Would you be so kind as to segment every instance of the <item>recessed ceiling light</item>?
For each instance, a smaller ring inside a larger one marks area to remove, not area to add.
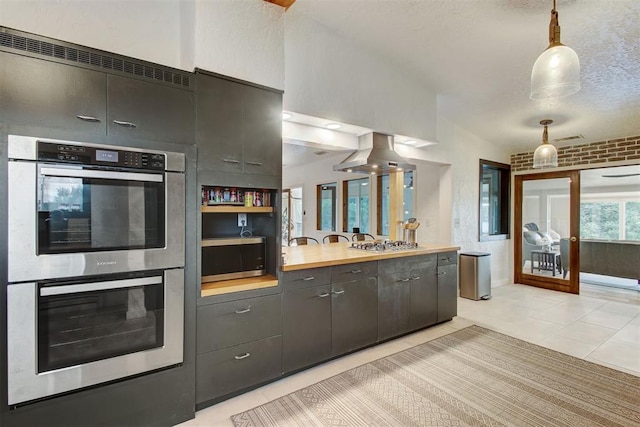
[[[282,112],[282,119],[284,120],[288,120],[292,118],[293,117],[291,113],[286,112]]]
[[[337,123],[329,123],[325,125],[325,127],[332,130],[336,130],[341,128],[342,126],[341,124]]]

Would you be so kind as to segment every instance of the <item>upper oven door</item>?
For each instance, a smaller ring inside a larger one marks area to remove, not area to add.
[[[64,164],[11,161],[8,166],[8,212],[9,282],[103,274],[140,270],[159,269],[184,266],[184,174],[168,172],[140,172],[100,169]]]

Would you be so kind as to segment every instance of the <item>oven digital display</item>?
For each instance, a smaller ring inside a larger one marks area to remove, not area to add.
[[[97,150],[95,151],[96,155],[96,161],[101,161],[118,163],[118,152],[112,151],[101,150]]]

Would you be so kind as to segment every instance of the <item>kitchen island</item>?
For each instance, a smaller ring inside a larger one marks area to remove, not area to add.
[[[233,293],[235,299],[198,306],[196,408],[202,408],[277,379],[340,356],[452,319],[457,313],[457,246],[421,245],[413,249],[367,251],[350,248],[351,243],[331,243],[282,248],[284,263],[278,276],[278,286],[259,290],[265,293],[256,297],[255,291]]]

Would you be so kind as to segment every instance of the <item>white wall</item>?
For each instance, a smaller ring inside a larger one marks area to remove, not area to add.
[[[284,89],[284,8],[263,1],[211,0],[22,0],[0,0],[0,25],[91,47],[189,71],[196,67],[279,89]]]
[[[312,19],[298,12],[295,5],[285,14],[285,84],[284,109],[313,116],[340,121],[365,127],[381,132],[406,135],[420,139],[433,140],[436,135],[436,95],[420,78],[403,71],[401,65],[382,60],[351,41],[340,37]]]

